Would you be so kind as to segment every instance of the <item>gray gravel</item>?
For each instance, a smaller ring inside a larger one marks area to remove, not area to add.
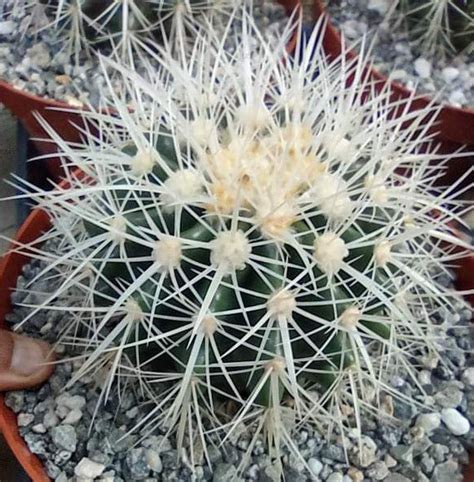
[[[452,58],[444,58],[438,55],[431,57],[422,52],[418,51],[402,28],[397,30],[383,22],[383,16],[381,12],[385,11],[384,5],[390,5],[391,0],[327,0],[327,4],[331,15],[331,20],[345,35],[351,41],[358,41],[365,33],[373,45],[371,56],[374,61],[374,65],[378,70],[391,77],[395,81],[424,94],[438,95],[439,100],[457,107],[474,107],[474,54],[469,55],[465,54]]]
[[[36,32],[38,22],[42,25],[45,20],[26,14],[19,0],[0,0],[0,79],[5,80],[17,88],[40,96],[63,101],[74,106],[85,104],[99,105],[100,91],[106,91],[104,78],[97,58],[83,57],[77,66],[66,52],[60,52],[60,48],[63,43],[54,29],[46,29]],[[271,41],[279,39],[282,31],[286,25],[287,19],[284,8],[273,0],[262,0],[254,3],[253,16],[257,25]],[[234,31],[230,34],[238,36],[242,24],[237,20],[233,22]],[[223,22],[216,21],[217,29],[224,31],[226,17],[223,17]],[[134,69],[140,73],[140,65],[136,65]],[[226,47],[232,48],[230,42]],[[25,31],[25,25],[30,27]]]
[[[418,378],[424,394],[408,378],[393,376],[392,385],[426,405],[426,411],[387,397],[383,404],[401,417],[400,423],[390,424],[382,417],[366,417],[363,421],[363,435],[359,446],[357,430],[350,432],[343,448],[340,440],[327,440],[320,434],[310,429],[301,429],[295,437],[295,442],[314,474],[307,474],[301,461],[283,450],[283,462],[286,480],[293,482],[369,482],[381,480],[391,482],[461,482],[462,465],[468,462],[468,448],[474,446],[474,391],[472,383],[474,360],[472,355],[473,333],[470,321],[472,313],[460,302],[455,313],[437,313],[434,318],[440,331],[446,334],[440,347],[442,364],[437,364],[425,356],[425,366],[419,367]],[[120,399],[115,393],[94,421],[93,417],[99,394],[96,382],[92,377],[79,382],[67,391],[63,391],[77,365],[73,362],[62,362],[50,379],[39,391],[18,391],[7,393],[6,402],[19,416],[19,429],[31,451],[41,458],[50,477],[57,482],[75,481],[85,479],[112,482],[140,480],[151,482],[162,480],[178,482],[201,481],[228,482],[235,474],[252,434],[244,427],[221,448],[211,447],[209,453],[212,469],[199,460],[193,475],[186,458],[178,459],[174,440],[165,438],[158,430],[144,438],[137,434],[125,436],[130,428],[148,413],[148,409],[131,385]],[[22,289],[27,281],[38,273],[42,267],[37,263],[25,266],[16,291],[12,293],[13,303],[17,305],[7,319],[14,327],[28,312],[28,308],[17,306],[23,302],[38,302],[37,292],[48,292],[54,289],[54,282],[41,282],[27,291]],[[277,473],[271,459],[266,454],[263,440],[258,440],[253,450],[251,461],[239,481],[277,482]],[[42,311],[24,326],[24,331],[34,336],[41,332],[44,339],[54,343],[67,319],[67,315]]]

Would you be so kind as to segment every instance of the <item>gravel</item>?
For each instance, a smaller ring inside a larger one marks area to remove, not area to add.
[[[42,25],[40,20],[27,13],[17,0],[1,0],[0,5],[0,78],[8,82],[17,88],[47,98],[63,101],[72,106],[79,107],[85,104],[99,105],[100,93],[106,90],[106,82],[99,62],[96,57],[85,56],[76,64],[73,60],[61,47],[65,42],[58,36],[56,29],[44,28],[36,32]],[[273,0],[261,0],[253,7],[253,17],[257,25],[272,42],[277,41],[287,22],[287,18],[284,8]],[[238,45],[238,35],[242,24],[236,19],[230,34],[236,36]],[[226,18],[223,13],[223,22],[216,21],[217,29],[224,33]],[[228,41],[227,49],[236,48]],[[135,70],[140,72],[140,65],[135,65]],[[25,25],[30,27],[25,31]],[[101,52],[107,54],[106,49]]]
[[[464,435],[470,432],[470,424],[467,418],[465,418],[457,409],[449,408],[445,409],[441,412],[441,419],[451,433],[455,435]]]
[[[133,386],[125,387],[119,398],[115,392],[108,403],[94,416],[100,393],[97,381],[92,377],[85,377],[66,390],[64,389],[80,362],[66,361],[58,365],[51,379],[40,390],[8,392],[5,403],[19,415],[19,430],[32,452],[38,455],[50,477],[56,482],[91,480],[118,482],[140,480],[151,482],[163,480],[175,482],[203,481],[224,482],[280,482],[272,458],[267,455],[263,439],[259,439],[253,448],[248,466],[234,479],[252,434],[243,424],[222,447],[216,437],[209,450],[212,471],[201,457],[197,457],[193,475],[186,449],[179,457],[174,438],[167,438],[165,433],[156,430],[151,433],[128,433],[135,423],[148,415],[149,409]],[[471,352],[472,332],[470,324],[471,313],[460,301],[455,307],[456,313],[440,313],[433,315],[438,328],[451,336],[439,338],[442,364],[429,362],[430,369],[420,368],[417,378],[423,380],[423,394],[411,379],[400,374],[392,379],[391,385],[425,405],[406,412],[407,418],[390,423],[379,413],[363,418],[362,437],[354,428],[345,439],[327,439],[309,427],[299,430],[293,441],[311,469],[312,474],[306,471],[304,464],[283,448],[282,457],[285,479],[294,482],[368,482],[380,480],[392,482],[455,482],[460,479],[462,467],[468,460],[468,449],[474,445],[474,434],[470,425],[474,420],[474,388],[469,382],[474,361]],[[14,327],[30,311],[20,304],[32,299],[39,292],[54,290],[54,282],[40,282],[32,289],[24,290],[26,282],[36,276],[42,268],[39,261],[25,266],[12,297],[15,308],[6,318]],[[58,338],[69,315],[41,311],[24,325],[24,331],[33,335],[43,332],[43,338],[52,342]],[[462,394],[455,397],[456,407],[444,408],[448,388]],[[392,406],[395,413],[406,405],[395,397],[389,401],[385,400],[385,410]],[[70,355],[64,347],[64,356]]]
[[[371,53],[375,68],[387,75],[391,75],[392,80],[402,84],[411,89],[416,89],[419,93],[438,96],[439,100],[457,107],[474,107],[474,53],[469,54],[460,54],[454,57],[437,55],[429,56],[424,52],[418,51],[416,47],[408,38],[403,28],[397,29],[383,21],[386,11],[392,0],[332,0],[327,2],[331,16],[331,20],[345,35],[349,41],[359,41],[363,34],[367,34],[369,43],[373,42]]]

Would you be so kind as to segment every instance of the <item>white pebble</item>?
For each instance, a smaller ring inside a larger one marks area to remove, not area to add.
[[[391,0],[369,0],[368,7],[368,9],[376,11],[382,15],[383,15],[387,12],[391,2]]]
[[[423,428],[426,433],[429,433],[436,429],[440,426],[441,422],[441,418],[440,414],[436,413],[425,413],[427,414],[422,414],[417,417],[416,425]]]
[[[427,370],[421,370],[418,374],[418,381],[419,381],[421,385],[426,385],[431,384],[431,372]]]
[[[80,410],[86,405],[86,399],[82,396],[76,395],[72,396],[66,393],[57,397],[56,400],[57,405],[66,407],[71,410],[77,409]]]
[[[95,462],[85,457],[76,465],[74,471],[75,475],[79,478],[86,479],[93,479],[99,477],[103,473],[105,469],[105,465]]]
[[[393,80],[402,80],[406,78],[407,77],[407,73],[405,70],[401,69],[396,69],[391,73],[390,78]]]
[[[163,468],[161,459],[159,455],[156,451],[149,449],[146,452],[146,459],[148,467],[153,471],[157,473],[161,473],[162,469]]]
[[[25,427],[32,423],[35,417],[34,416],[34,415],[26,413],[20,413],[17,418],[17,423],[19,427]]]
[[[35,424],[32,428],[32,431],[35,433],[43,434],[47,432],[47,430],[43,423],[37,423],[39,424]]]
[[[313,475],[318,476],[322,470],[323,469],[323,465],[318,459],[314,458],[310,458],[308,461],[308,465]]]
[[[355,39],[359,37],[363,32],[364,31],[363,27],[358,21],[354,20],[348,20],[343,23],[341,27],[346,37],[350,39]]]
[[[75,409],[69,412],[65,418],[62,423],[65,424],[75,425],[77,423],[82,419],[83,414],[81,410]]]
[[[474,367],[468,367],[463,373],[461,379],[464,384],[470,386],[474,386]]]
[[[442,70],[442,75],[444,79],[447,83],[451,82],[459,76],[459,71],[457,68],[453,67],[447,67]]]
[[[449,99],[449,103],[452,104],[456,106],[461,106],[467,103],[467,100],[462,90],[455,90],[450,94]]]
[[[329,475],[329,476],[326,480],[326,482],[343,482],[343,480],[344,478],[342,473],[338,472],[333,472],[333,473]]]
[[[431,75],[431,71],[432,67],[430,62],[421,56],[420,58],[416,59],[414,63],[414,68],[417,74],[420,78],[429,78]]]
[[[441,419],[451,433],[458,436],[467,434],[470,429],[470,424],[468,420],[461,414],[456,409],[448,408],[441,411]]]
[[[16,26],[15,22],[11,21],[3,21],[1,22],[0,23],[0,35],[9,35],[15,31],[16,27]]]

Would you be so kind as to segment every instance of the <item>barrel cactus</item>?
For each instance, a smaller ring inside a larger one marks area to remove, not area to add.
[[[457,296],[441,281],[447,272],[442,263],[455,264],[469,246],[455,235],[451,223],[462,211],[451,190],[441,191],[433,185],[443,169],[431,166],[432,159],[441,162],[429,142],[430,110],[412,112],[390,102],[388,90],[377,93],[364,74],[363,59],[328,64],[321,49],[318,31],[297,48],[294,59],[286,58],[286,34],[278,45],[252,42],[259,35],[250,18],[244,17],[241,51],[230,55],[208,29],[196,36],[194,52],[183,65],[166,46],[159,54],[164,68],[143,77],[117,64],[111,64],[126,80],[135,108],[131,111],[115,96],[115,114],[83,113],[99,132],[87,131],[84,146],[68,145],[49,129],[61,150],[65,166],[77,166],[81,172],[68,170],[66,186],[31,194],[51,216],[52,228],[23,250],[50,263],[37,277],[59,279],[59,286],[31,311],[67,309],[71,315],[70,325],[59,341],[77,349],[79,365],[70,383],[91,375],[98,377],[104,401],[134,382],[151,408],[135,427],[141,434],[157,430],[176,435],[177,444],[197,464],[193,450],[201,446],[204,459],[209,461],[206,440],[215,436],[224,442],[242,423],[254,432],[248,455],[263,432],[279,465],[282,446],[298,453],[291,436],[305,424],[340,433],[360,425],[364,413],[378,408],[388,397],[407,399],[390,384],[391,377],[402,369],[415,378],[417,362],[427,356],[435,357],[437,336],[442,336],[430,315],[440,308],[449,310]],[[54,241],[54,249],[43,248],[41,243]]]
[[[420,43],[421,48],[431,53],[444,52],[448,51],[454,53],[467,49],[470,53],[474,47],[474,0],[398,0],[398,9],[397,14],[401,14],[411,38]]]
[[[65,0],[28,0],[33,7],[38,1],[44,5],[46,15],[51,19],[51,23],[59,32],[67,47],[77,58],[92,47],[97,48],[107,45],[121,46],[123,54],[128,54],[131,47],[151,39],[155,40],[177,35],[184,35],[190,26],[195,15],[212,13],[236,5],[229,0]]]

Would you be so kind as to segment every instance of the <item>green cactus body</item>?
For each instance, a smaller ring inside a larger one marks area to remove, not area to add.
[[[70,50],[74,51],[75,56],[79,59],[83,51],[88,51],[89,47],[99,48],[123,45],[123,54],[127,52],[127,45],[133,47],[133,38],[137,38],[141,42],[167,40],[176,35],[186,35],[190,21],[197,15],[210,12],[217,6],[232,5],[229,1],[204,0],[53,0],[38,0],[46,7],[46,12],[59,32],[68,42]]]
[[[455,52],[467,51],[471,53],[474,43],[474,2],[470,0],[399,0],[399,9],[406,19],[407,26],[412,38],[421,44],[421,49],[427,49],[432,52],[437,51],[440,47]]]
[[[328,224],[328,219],[320,214],[307,221],[296,220],[288,229],[298,235],[298,247],[279,242],[265,242],[251,251],[258,260],[258,267],[246,266],[236,271],[236,279],[242,292],[239,299],[231,286],[230,275],[223,276],[211,299],[207,299],[207,311],[214,314],[243,310],[248,316],[231,313],[216,319],[217,325],[221,322],[228,324],[229,338],[216,334],[215,341],[221,355],[230,350],[230,359],[236,362],[243,361],[256,368],[249,374],[233,373],[228,374],[241,396],[247,396],[255,390],[272,360],[286,359],[282,334],[277,316],[265,314],[268,310],[268,300],[304,271],[308,263],[306,251],[316,243],[316,234]],[[312,361],[301,378],[307,378],[327,389],[336,379],[340,370],[350,367],[355,361],[345,330],[338,330],[337,323],[352,304],[354,296],[364,299],[369,288],[348,273],[341,274],[348,288],[331,284],[331,277],[316,266],[312,266],[312,275],[301,278],[298,284],[306,287],[297,300],[303,311],[292,314],[298,329],[288,329],[288,343],[296,353],[311,358],[316,350],[322,350],[326,359]],[[94,269],[102,275],[96,287],[96,303],[111,306],[114,302],[114,291],[118,292],[153,266],[153,249],[140,243],[143,233],[156,231],[175,235],[178,212],[175,208],[162,209],[154,196],[145,196],[139,192],[134,196],[140,196],[139,206],[125,188],[126,178],[117,177],[114,183],[117,187],[106,194],[114,199],[118,210],[123,212],[124,231],[129,237],[120,246],[106,252],[107,260],[94,262]],[[177,298],[171,295],[176,288],[166,274],[163,284],[158,280],[164,273],[156,275],[132,296],[144,312],[153,319],[157,330],[169,333],[179,327],[181,318],[186,309],[180,297],[198,307],[203,304],[210,290],[211,281],[205,278],[193,284],[194,289],[185,289]],[[203,223],[202,216],[210,217],[201,207],[180,211],[179,239],[181,243],[196,242],[203,246],[185,250],[180,265],[183,275],[175,274],[183,281],[199,278],[204,266],[212,264],[208,247],[222,230],[217,218]],[[164,186],[169,178],[178,172],[176,161],[178,155],[172,139],[166,135],[160,135],[154,147],[168,166],[154,167],[147,179],[159,186]],[[353,269],[376,281],[383,289],[387,275],[373,264],[374,244],[350,250],[347,258]],[[371,320],[362,320],[360,325],[374,335],[387,340],[390,336],[390,326],[374,320],[384,309],[376,297],[366,311]],[[180,342],[178,334],[171,356],[165,355],[168,364],[174,362],[173,370],[183,370],[188,361],[189,353],[187,340]],[[367,233],[349,226],[339,237],[347,246],[378,228],[376,224],[366,223]],[[114,225],[107,218],[99,224],[84,219],[84,225],[88,236],[107,236],[107,226]],[[268,378],[256,398],[256,402],[268,406],[272,405],[271,382]],[[194,372],[195,377],[206,377],[204,343],[200,349]],[[265,234],[252,228],[252,223],[238,224],[239,232],[251,231],[250,239],[257,243],[265,238]],[[143,360],[149,357],[150,346],[142,345],[132,350],[133,356]],[[134,146],[127,146],[121,151],[132,158],[139,154]],[[263,335],[260,329],[248,337],[249,331],[259,325],[268,328]],[[303,341],[297,332],[314,333]],[[287,389],[279,382],[279,393],[282,398]],[[224,386],[228,383],[220,376],[216,386]],[[153,363],[164,367],[160,357],[155,357]],[[231,339],[240,341],[237,349]],[[128,262],[123,263],[124,251]]]

